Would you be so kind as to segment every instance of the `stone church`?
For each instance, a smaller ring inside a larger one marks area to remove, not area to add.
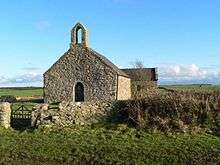
[[[104,56],[95,51],[89,47],[88,40],[88,32],[84,26],[80,23],[77,23],[74,27],[71,32],[71,42],[69,50],[55,63],[44,74],[44,101],[48,103],[66,101],[80,102],[87,101],[106,101],[123,100],[130,99],[143,90],[146,91],[153,88],[156,88],[157,84],[157,68],[126,69],[120,69],[110,61]],[[142,74],[141,79],[137,76],[140,70]]]

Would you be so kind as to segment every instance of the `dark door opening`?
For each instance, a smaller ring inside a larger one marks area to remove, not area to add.
[[[75,86],[75,102],[84,102],[84,87],[82,83],[78,82]]]

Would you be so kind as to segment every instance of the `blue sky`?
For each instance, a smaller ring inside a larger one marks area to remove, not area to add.
[[[2,0],[0,3],[0,64],[0,86],[37,86],[42,85],[42,73],[48,69],[69,47],[70,41],[70,31],[76,22],[81,21],[89,30],[89,43],[90,47],[103,54],[113,62],[120,67],[132,67],[132,63],[137,59],[143,61],[146,67],[159,67],[159,71],[160,83],[211,83],[220,84],[220,13],[219,9],[220,5],[220,1],[216,0],[205,1],[197,0],[183,0],[179,1],[173,0],[88,0],[75,1],[71,0]]]

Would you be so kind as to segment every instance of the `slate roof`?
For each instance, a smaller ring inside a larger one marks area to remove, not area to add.
[[[94,50],[90,48],[88,48],[89,50],[90,51],[99,59],[105,64],[114,70],[117,74],[121,76],[128,77],[129,79],[130,76],[126,74],[123,70],[120,69],[109,60],[104,56]]]
[[[157,81],[157,68],[129,68],[127,69],[122,69],[122,71],[126,73],[131,79],[135,79],[137,80],[139,79],[139,75],[141,75],[143,79],[143,76],[145,80],[150,81]]]

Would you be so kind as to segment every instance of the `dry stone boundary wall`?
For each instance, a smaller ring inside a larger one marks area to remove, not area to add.
[[[58,108],[50,108],[50,104],[39,104],[34,107],[33,108],[31,119],[31,123],[32,127],[47,126],[70,126],[75,124],[78,125],[86,125],[99,122],[106,119],[106,117],[112,108],[114,104],[111,102],[92,102],[94,103],[88,102],[79,103],[67,102],[63,102],[59,104]],[[8,128],[10,127],[11,117],[11,104],[6,102],[0,102],[0,127]]]
[[[10,119],[11,116],[11,107],[10,103],[5,102],[1,102],[3,103],[0,103],[0,126],[5,128],[9,128],[10,126],[11,117]]]
[[[43,104],[35,106],[33,111],[32,114],[32,125],[33,127],[50,126],[54,126],[52,125],[64,127],[65,126],[70,126],[74,124],[79,125],[86,125],[99,122],[106,119],[106,117],[112,108],[113,104],[110,102],[92,102],[94,103],[88,102],[79,103],[67,102],[62,102],[57,109],[50,109],[49,104]]]

